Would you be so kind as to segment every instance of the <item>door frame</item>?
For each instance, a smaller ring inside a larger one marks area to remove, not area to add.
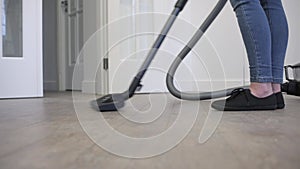
[[[58,16],[57,21],[57,39],[58,61],[58,75],[59,91],[66,91],[66,65],[67,59],[66,55],[68,48],[66,44],[66,38],[65,36],[67,32],[67,28],[64,22],[65,18],[65,14],[62,9],[61,4],[61,0],[56,0],[57,6],[57,12]],[[83,87],[82,91],[84,93],[88,93],[107,94],[109,91],[109,77],[108,70],[103,69],[104,65],[101,59],[99,66],[102,70],[97,73],[96,79],[93,80],[94,85],[88,85],[88,87]],[[100,29],[108,24],[108,0],[94,0],[96,5],[96,9],[95,14],[96,14],[97,32],[101,32]],[[101,54],[101,51],[107,51],[108,47],[108,32],[102,32],[103,33],[102,37],[107,37],[102,39],[97,39],[99,46],[97,53]],[[89,67],[89,63],[87,63],[83,58],[83,67]],[[85,36],[86,26],[88,25],[84,25],[83,30]],[[85,83],[86,77],[83,77],[83,83]],[[84,37],[84,43],[85,41],[88,37]],[[83,15],[87,15],[86,14],[83,10]],[[99,60],[99,58],[95,58],[95,60]],[[108,55],[103,57],[108,58]],[[82,84],[82,87],[87,85]],[[95,85],[95,88],[90,87]],[[86,8],[84,4],[84,6],[84,11]],[[83,1],[85,5],[86,1]]]
[[[67,30],[65,23],[65,13],[63,12],[61,4],[62,0],[57,0],[57,12],[58,16],[57,21],[57,47],[58,53],[57,51],[58,57],[58,75],[59,91],[65,91],[66,89],[66,64],[67,60],[66,58],[67,48],[68,50],[66,43],[66,32],[67,34],[66,28]]]
[[[109,21],[108,20],[108,14],[109,10],[108,5],[108,0],[97,0],[97,14],[98,30],[96,30],[100,33],[104,33],[101,35],[102,39],[98,39],[99,45],[100,46],[98,52],[100,54],[104,54],[103,58],[101,57],[103,60],[100,61],[101,72],[97,74],[96,79],[95,86],[96,84],[96,93],[99,94],[108,94],[109,92],[109,68],[105,69],[104,63],[104,59],[109,59],[108,50],[108,33],[107,29],[101,29],[106,27]]]

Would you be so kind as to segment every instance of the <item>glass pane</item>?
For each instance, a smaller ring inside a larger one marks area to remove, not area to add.
[[[76,62],[77,57],[76,48],[76,28],[75,30],[76,26],[76,19],[74,16],[70,18],[70,43],[69,41],[70,45],[70,51],[71,49],[70,53],[71,51],[70,65],[74,65]]]
[[[22,0],[2,0],[2,29],[3,53],[3,57],[22,57],[23,53],[22,54],[23,49],[23,45],[22,38],[23,37],[22,30]]]

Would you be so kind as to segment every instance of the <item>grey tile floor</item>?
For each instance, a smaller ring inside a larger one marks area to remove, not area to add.
[[[192,102],[181,102],[169,96],[161,95],[138,95],[131,100],[128,107],[121,111],[122,116],[118,113],[108,113],[102,114],[106,122],[116,130],[126,135],[137,138],[151,137],[165,131],[173,126],[181,112],[186,114],[190,121],[195,112],[199,112],[192,129],[180,143],[169,151],[151,158],[135,159],[121,157],[109,152],[98,146],[98,142],[87,134],[80,124],[92,124],[94,134],[103,131],[100,127],[93,123],[98,120],[92,118],[101,115],[87,104],[87,100],[92,100],[94,96],[77,93],[74,101],[71,92],[63,92],[59,93],[46,93],[45,98],[30,99],[0,100],[0,169],[94,169],[98,168],[105,169],[169,169],[214,169],[218,168],[229,169],[300,169],[300,98],[291,96],[285,96],[287,106],[285,110],[244,112],[228,112],[224,113],[221,120],[212,136],[204,143],[199,143],[198,139],[201,131],[204,127],[205,121],[209,114],[210,101]],[[132,120],[147,122],[148,118],[154,121],[146,124],[133,123],[123,117],[127,117]],[[147,119],[134,113],[133,107],[139,111],[143,111]],[[214,122],[207,122],[209,128],[214,128]],[[114,143],[115,140],[108,140],[109,136],[101,139]],[[161,106],[164,113],[159,114]],[[147,149],[147,147],[140,147],[140,149]],[[190,124],[182,124],[186,127]],[[150,105],[149,100],[153,101]]]

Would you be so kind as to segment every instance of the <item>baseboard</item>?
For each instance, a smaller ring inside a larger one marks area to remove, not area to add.
[[[59,90],[58,86],[58,82],[56,81],[44,81],[43,84],[44,91],[58,91]]]
[[[242,80],[231,80],[223,81],[219,80],[211,81],[207,81],[203,80],[205,81],[195,81],[197,82],[191,81],[180,81],[180,86],[177,86],[179,90],[188,91],[204,91],[221,90],[225,88],[241,87],[242,86],[249,84],[249,82],[246,82]],[[96,82],[94,81],[83,81],[82,84],[82,91],[83,93],[94,94],[96,93],[96,88],[95,90]],[[151,88],[151,84],[147,84],[148,87],[143,89],[139,92],[136,93],[153,93],[151,92],[156,91],[158,90],[153,90],[153,88]],[[162,86],[160,87],[163,88],[158,91],[164,92],[168,92],[166,87]]]
[[[211,81],[207,81],[203,80],[205,81],[198,81],[194,82],[188,81],[180,81],[180,87],[178,88],[181,88],[187,91],[199,91],[216,90],[221,90],[225,88],[227,88],[240,87],[248,84],[248,83],[242,80],[231,80],[223,81],[219,80]]]
[[[207,91],[222,90],[226,88],[231,88],[244,86],[249,84],[250,83],[242,80],[230,80],[224,81],[218,80],[212,81],[208,81],[202,80],[204,81],[180,81],[178,86],[175,84],[177,88],[181,91],[198,91],[202,92]],[[136,93],[152,93],[156,91],[164,92],[168,92],[168,91],[164,83],[164,86],[156,86],[152,87],[151,84],[143,84],[145,85],[143,89],[142,87],[142,90]]]

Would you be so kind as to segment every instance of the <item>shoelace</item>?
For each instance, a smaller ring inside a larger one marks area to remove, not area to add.
[[[231,93],[231,95],[228,99],[228,100],[232,100],[233,99],[242,93],[244,93],[245,89],[243,88],[236,88],[238,89],[234,89]],[[248,101],[248,98],[247,99]]]

